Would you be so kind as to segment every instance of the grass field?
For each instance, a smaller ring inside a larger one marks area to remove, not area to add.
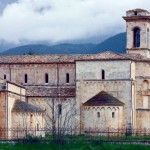
[[[19,143],[15,144],[1,143],[0,146],[0,150],[150,150],[150,146],[146,145],[132,144],[120,144],[102,143],[93,143],[77,142],[78,143],[73,143],[61,145],[50,143],[46,143],[41,144],[39,143],[33,143],[29,144],[25,143],[26,144]]]
[[[19,143],[15,143],[11,141],[12,142],[11,145],[8,141],[8,143],[4,142],[5,143],[0,143],[0,150],[150,150],[150,145],[138,144],[125,144],[125,142],[133,142],[134,141],[139,142],[147,140],[150,140],[150,136],[116,136],[118,137],[96,136],[74,135],[56,136],[55,137],[53,141],[53,135],[47,135],[47,136],[43,138],[41,137],[36,137],[28,136],[26,139]],[[112,142],[112,140],[116,141],[120,140],[124,141],[124,143],[120,144],[117,143],[110,143],[110,141]]]

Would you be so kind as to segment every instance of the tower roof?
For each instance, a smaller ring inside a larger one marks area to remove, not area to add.
[[[135,8],[137,9],[134,9],[126,11],[126,16],[122,17],[125,19],[123,20],[129,21],[133,21],[137,20],[140,21],[138,20],[150,21],[150,12],[149,12],[146,10],[139,8]]]
[[[139,8],[135,8],[137,9],[128,10],[127,12],[148,12],[149,13],[147,10]]]

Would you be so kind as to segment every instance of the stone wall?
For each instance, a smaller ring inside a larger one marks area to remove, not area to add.
[[[135,107],[133,107],[134,96],[132,95],[135,95],[134,91],[133,82],[131,79],[131,74],[132,74],[130,70],[132,69],[131,67],[133,67],[133,72],[134,75],[135,66],[130,64],[132,63],[129,61],[95,61],[89,62],[91,61],[87,61],[85,62],[77,62],[76,67],[77,68],[76,73],[77,82],[76,83],[76,99],[78,103],[79,107],[80,106],[101,91],[105,91],[112,95],[118,99],[125,104],[123,112],[124,116],[123,117],[123,123],[122,127],[130,126],[134,127],[135,118],[136,118],[134,113],[135,109]],[[105,80],[101,80],[101,70],[104,69],[105,71],[106,76]],[[87,117],[91,118],[91,115]]]
[[[43,117],[43,113],[27,112],[13,112],[12,115],[12,126],[14,129],[14,131],[10,132],[9,135],[10,138],[22,138],[28,135],[39,136],[44,136],[44,130],[43,132],[40,130],[44,129],[45,125],[45,121]],[[24,131],[28,130],[27,131],[27,132]]]
[[[4,75],[6,75],[6,79],[15,83],[17,83],[27,85],[43,85],[56,86],[57,84],[62,85],[66,85],[66,78],[66,73],[69,73],[70,77],[70,81],[67,85],[75,85],[75,64],[71,63],[65,64],[59,64],[56,63],[52,64],[20,64],[2,65],[1,63],[0,68],[0,77],[4,79]],[[48,83],[45,83],[45,74],[47,73],[49,77]],[[26,84],[24,77],[26,73],[28,77],[28,81]]]
[[[89,106],[84,106],[82,110],[83,112],[83,118],[84,130],[89,129],[104,129],[108,130],[108,128],[118,129],[123,127],[123,107],[107,106],[93,106],[95,107]],[[114,117],[113,115],[114,112]]]
[[[46,128],[48,128],[52,129],[53,120],[55,123],[55,127],[57,128],[58,126],[64,128],[69,128],[67,129],[74,128],[78,128],[79,126],[79,108],[76,107],[76,102],[74,97],[66,98],[60,98],[42,97],[43,98],[37,97],[28,97],[28,103],[35,105],[45,110],[46,110],[45,115],[45,122]],[[61,105],[61,114],[58,114],[58,105]]]
[[[146,62],[136,62],[136,110],[137,108],[136,115],[137,124],[136,127],[139,128],[150,128],[150,124],[148,122],[150,121],[148,121],[150,113],[150,91],[149,93],[150,85],[150,63]]]
[[[148,48],[148,39],[149,37],[147,35],[147,28],[148,28],[150,27],[149,23],[145,21],[146,22],[142,21],[138,20],[138,21],[127,22],[127,30],[126,28],[127,32],[127,43],[126,47],[129,49],[133,48],[133,30],[135,27],[139,27],[141,29],[140,38],[141,39],[140,48],[146,48],[144,49]]]
[[[6,98],[6,93],[4,92],[0,92],[0,128],[5,128],[7,123],[7,105],[6,100],[7,96]]]
[[[137,121],[137,129],[145,129],[143,128],[148,129],[150,128],[150,109],[137,109],[137,115],[136,113]]]
[[[131,77],[131,70],[130,72],[131,66],[131,61],[126,61],[122,60],[122,61],[117,60],[115,61],[77,61],[76,64],[76,80],[101,80],[102,78],[102,70],[106,71],[105,72],[105,80],[110,80],[123,79],[130,79]]]

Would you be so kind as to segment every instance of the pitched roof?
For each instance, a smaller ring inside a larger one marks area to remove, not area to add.
[[[119,54],[114,53],[110,51],[107,51],[103,53],[93,54],[79,54],[69,55],[71,54],[63,55],[53,55],[55,54],[49,55],[9,55],[11,56],[0,55],[0,64],[7,64],[26,63],[55,63],[70,62],[70,63],[75,61],[76,60],[82,60],[89,59],[87,60],[100,59],[124,59],[124,57]]]
[[[96,95],[84,103],[83,106],[123,106],[124,104],[124,103],[120,101],[116,98],[104,91],[102,91]]]
[[[43,112],[46,111],[36,106],[32,105],[20,100],[16,100],[13,107],[12,112]]]
[[[84,54],[80,59],[77,59],[82,61],[83,60],[123,60],[130,59],[125,57],[121,54],[115,53],[111,51],[106,51],[106,52],[95,54],[86,56],[85,58]]]
[[[124,54],[121,55],[129,59],[137,61],[150,61],[150,59],[139,54],[131,53],[129,54],[130,53]]]
[[[18,63],[49,63],[64,62],[74,62],[74,59],[79,59],[77,58],[81,56],[79,55],[12,55],[8,56],[2,55],[0,57],[0,63],[2,64],[6,63],[4,64],[8,64],[10,63],[12,64],[15,63],[13,64]]]
[[[30,64],[39,63],[37,64],[44,63],[73,63],[78,60],[82,61],[83,60],[129,60],[146,61],[150,61],[150,59],[147,58],[142,56],[139,54],[138,58],[134,57],[134,59],[132,58],[134,56],[132,54],[123,54],[115,53],[111,51],[107,51],[105,52],[104,52],[96,54],[79,54],[69,55],[71,54],[63,55],[29,55],[9,55],[11,56],[0,55],[0,64],[25,64],[32,63]],[[133,56],[132,57],[129,57],[129,55]]]
[[[75,89],[75,87],[68,87],[54,88],[46,86],[29,86],[27,87],[26,88],[26,96],[27,96],[42,97],[40,96],[44,97],[42,96],[48,97],[46,96],[55,97],[59,96],[62,97],[75,97],[75,92],[76,94]]]

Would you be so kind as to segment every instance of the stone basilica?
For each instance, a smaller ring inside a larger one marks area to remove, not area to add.
[[[120,54],[107,51],[103,53],[82,55],[42,55],[0,56],[0,83],[1,87],[0,94],[0,116],[0,128],[15,128],[23,127],[32,128],[49,128],[53,126],[67,128],[79,128],[82,133],[87,127],[92,129],[97,128],[101,129],[108,128],[124,128],[128,127],[137,128],[150,128],[150,31],[150,14],[148,11],[141,9],[134,9],[126,12],[126,14],[123,18],[126,22],[126,34],[127,41],[125,54]]]

